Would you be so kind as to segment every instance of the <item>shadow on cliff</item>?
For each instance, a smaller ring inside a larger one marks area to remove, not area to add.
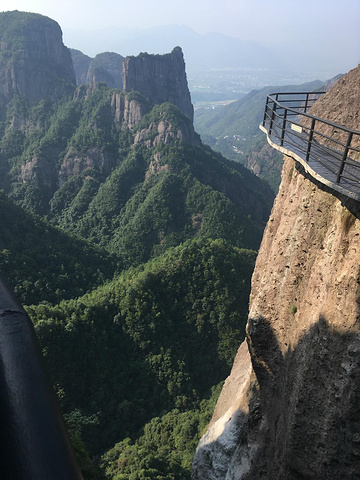
[[[343,332],[333,329],[325,317],[321,317],[302,337],[294,348],[289,348],[283,355],[275,334],[269,322],[263,318],[249,319],[247,338],[252,363],[258,382],[258,388],[252,392],[248,414],[237,412],[240,423],[236,439],[223,456],[225,475],[212,476],[211,471],[213,464],[220,473],[218,459],[212,457],[219,449],[218,445],[226,444],[229,435],[228,428],[235,428],[229,421],[216,442],[197,451],[194,461],[193,479],[207,478],[248,480],[265,479],[297,480],[302,479],[360,479],[360,336],[358,332]],[[207,465],[209,472],[199,471],[200,464]],[[203,454],[206,462],[198,462]]]

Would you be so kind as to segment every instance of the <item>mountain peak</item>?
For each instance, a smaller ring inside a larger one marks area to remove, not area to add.
[[[140,53],[137,57],[131,56],[126,57],[123,64],[123,88],[126,93],[134,90],[140,93],[154,105],[169,102],[175,105],[193,121],[194,111],[187,82],[183,53],[181,47],[175,47],[170,54],[158,55],[151,55],[147,53]]]
[[[73,85],[75,81],[75,75],[69,50],[64,45],[62,41],[62,32],[58,23],[47,17],[38,14],[14,11],[0,13],[0,95],[6,105],[15,95],[19,95],[27,99],[31,103],[35,103],[42,99],[51,97],[60,98],[64,85]]]

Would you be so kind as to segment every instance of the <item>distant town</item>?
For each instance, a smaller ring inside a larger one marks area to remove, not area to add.
[[[266,69],[245,69],[226,69],[202,70],[188,70],[187,76],[192,99],[195,109],[202,108],[213,109],[230,103],[239,99],[254,89],[260,89],[269,85],[278,85],[301,84],[315,80],[328,80],[331,76],[330,72],[327,77],[325,72],[284,72]]]

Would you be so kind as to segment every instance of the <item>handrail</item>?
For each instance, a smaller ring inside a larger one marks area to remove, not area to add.
[[[284,92],[286,93],[269,94],[267,97],[277,104],[281,109],[285,109],[294,113],[297,115],[299,115],[313,119],[313,118],[320,122],[328,125],[348,132],[352,132],[353,134],[360,135],[360,131],[348,128],[330,121],[310,114],[305,113],[290,107],[285,107],[281,104],[293,101],[301,101],[300,99],[290,100],[283,100],[280,104],[280,102],[272,98],[273,95],[321,95],[327,92],[300,92],[290,93]],[[313,102],[314,104],[317,99],[314,99]]]
[[[318,98],[326,92],[314,92],[291,92],[273,93],[267,96],[263,120],[261,128],[267,133],[269,139],[274,140],[272,144],[275,148],[287,146],[285,148],[298,152],[303,160],[307,163],[312,162],[312,168],[316,170],[316,165],[320,165],[319,171],[324,172],[324,168],[334,176],[330,181],[337,184],[352,184],[351,189],[360,192],[360,161],[360,148],[356,148],[360,143],[360,131],[348,128],[325,119],[306,113]],[[339,131],[345,139],[336,138],[331,134],[326,134],[321,131],[321,125],[326,125],[335,129],[338,135]],[[356,138],[356,147],[352,146]]]

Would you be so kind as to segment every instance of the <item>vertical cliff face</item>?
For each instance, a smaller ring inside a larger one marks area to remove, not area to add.
[[[61,29],[56,22],[46,17],[36,14],[15,11],[0,13],[0,95],[5,104],[11,100],[15,94],[25,98],[31,103],[35,103],[42,99],[51,97],[56,98],[62,94],[64,86],[68,84],[75,85],[75,75],[69,50],[63,45]]]
[[[131,56],[125,58],[123,65],[123,91],[128,92],[134,90],[139,92],[153,104],[160,104],[165,102],[169,102],[175,105],[193,121],[193,108],[186,78],[184,58],[180,47],[175,47],[171,53],[163,55],[150,55],[146,53],[142,53],[136,57]]]
[[[247,342],[242,345],[230,376],[227,380],[208,431],[201,441],[194,460],[193,479],[313,479],[359,478],[360,462],[360,203],[338,196],[311,178],[289,157],[285,157],[281,185],[266,229],[253,276],[247,332]],[[347,89],[338,84],[335,91],[327,93],[329,104],[336,97],[342,99],[340,105],[346,104]],[[320,116],[336,121],[327,110],[318,111]],[[354,117],[357,113],[349,111],[349,116]]]

